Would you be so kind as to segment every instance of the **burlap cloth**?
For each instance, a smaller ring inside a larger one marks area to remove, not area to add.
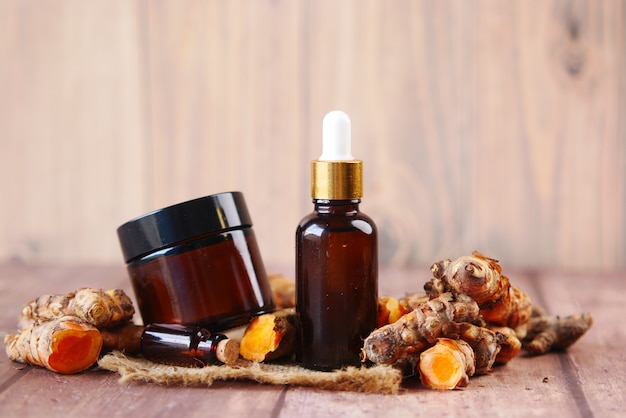
[[[366,393],[395,394],[399,390],[402,379],[401,371],[388,366],[378,366],[357,368],[353,367],[331,372],[321,372],[309,370],[295,365],[285,364],[272,364],[254,363],[241,359],[233,366],[209,366],[201,368],[190,368],[157,364],[141,358],[129,357],[119,352],[112,352],[101,358],[98,364],[100,368],[115,372],[121,375],[120,382],[134,381],[149,382],[157,384],[195,386],[202,385],[211,386],[214,381],[233,380],[252,381],[265,384],[307,386],[326,390],[359,392]]]

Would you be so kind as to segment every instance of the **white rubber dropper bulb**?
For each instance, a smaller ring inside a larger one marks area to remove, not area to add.
[[[351,150],[351,122],[349,116],[345,113],[339,110],[335,110],[328,113],[323,119],[322,146],[322,153],[319,159],[321,161],[339,161],[354,160]]]

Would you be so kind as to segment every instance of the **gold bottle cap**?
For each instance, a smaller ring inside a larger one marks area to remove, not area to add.
[[[348,115],[340,111],[331,111],[323,118],[323,145],[322,154],[318,160],[312,162],[311,169],[312,198],[326,200],[353,200],[362,198],[362,161],[354,159],[351,152],[351,123]]]
[[[311,163],[312,195],[312,199],[333,200],[346,200],[361,199],[362,195],[362,161],[358,160],[344,161],[324,161],[318,160]]]

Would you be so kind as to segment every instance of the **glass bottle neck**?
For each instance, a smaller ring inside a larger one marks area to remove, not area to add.
[[[346,200],[335,200],[313,199],[314,207],[316,212],[321,213],[339,213],[358,212],[359,208],[360,199]]]

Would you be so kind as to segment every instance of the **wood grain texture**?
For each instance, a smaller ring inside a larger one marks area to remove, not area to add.
[[[114,229],[130,218],[173,203],[228,190],[244,191],[264,259],[270,264],[293,264],[293,237],[297,221],[312,209],[309,196],[309,164],[321,151],[321,121],[326,112],[339,107],[352,117],[354,154],[365,162],[365,193],[362,209],[379,223],[381,263],[398,266],[425,265],[477,249],[515,266],[611,271],[626,269],[626,4],[623,0],[409,1],[222,1],[23,1],[0,1],[0,85],[0,185],[4,204],[0,208],[0,260],[122,262]]]
[[[626,315],[626,309],[620,297],[626,290],[624,274],[574,274],[543,270],[516,270],[503,268],[512,283],[528,292],[533,300],[552,313],[565,315],[586,310],[593,314],[595,323],[588,333],[565,353],[553,353],[533,358],[522,355],[487,375],[472,378],[468,387],[461,391],[436,391],[423,388],[416,379],[406,380],[399,395],[384,395],[326,391],[308,388],[263,385],[253,382],[216,382],[210,387],[163,386],[139,383],[119,383],[117,374],[91,370],[80,374],[64,376],[9,361],[0,348],[0,416],[95,417],[162,416],[175,414],[186,417],[227,416],[232,418],[294,416],[305,418],[325,416],[362,417],[462,416],[467,417],[519,417],[538,416],[561,417],[621,417],[626,399],[626,359],[623,348],[626,341],[626,331],[616,323]],[[15,329],[19,308],[30,299],[44,293],[71,290],[84,286],[107,288],[120,287],[129,290],[123,267],[118,265],[102,266],[82,265],[70,266],[48,265],[35,266],[12,263],[0,265],[0,338]],[[381,271],[381,293],[398,296],[421,288],[430,275],[421,268],[386,268]]]
[[[146,137],[143,124],[140,51],[137,41],[139,34],[136,4],[122,2],[40,1],[8,2],[0,3],[0,63],[0,90],[3,96],[0,106],[0,136],[2,143],[0,170],[0,189],[3,195],[0,213],[0,253],[3,258],[109,261],[120,254],[114,235],[114,225],[123,217],[130,217],[145,207],[148,194],[140,185],[146,182],[145,170],[149,162],[144,153]]]

